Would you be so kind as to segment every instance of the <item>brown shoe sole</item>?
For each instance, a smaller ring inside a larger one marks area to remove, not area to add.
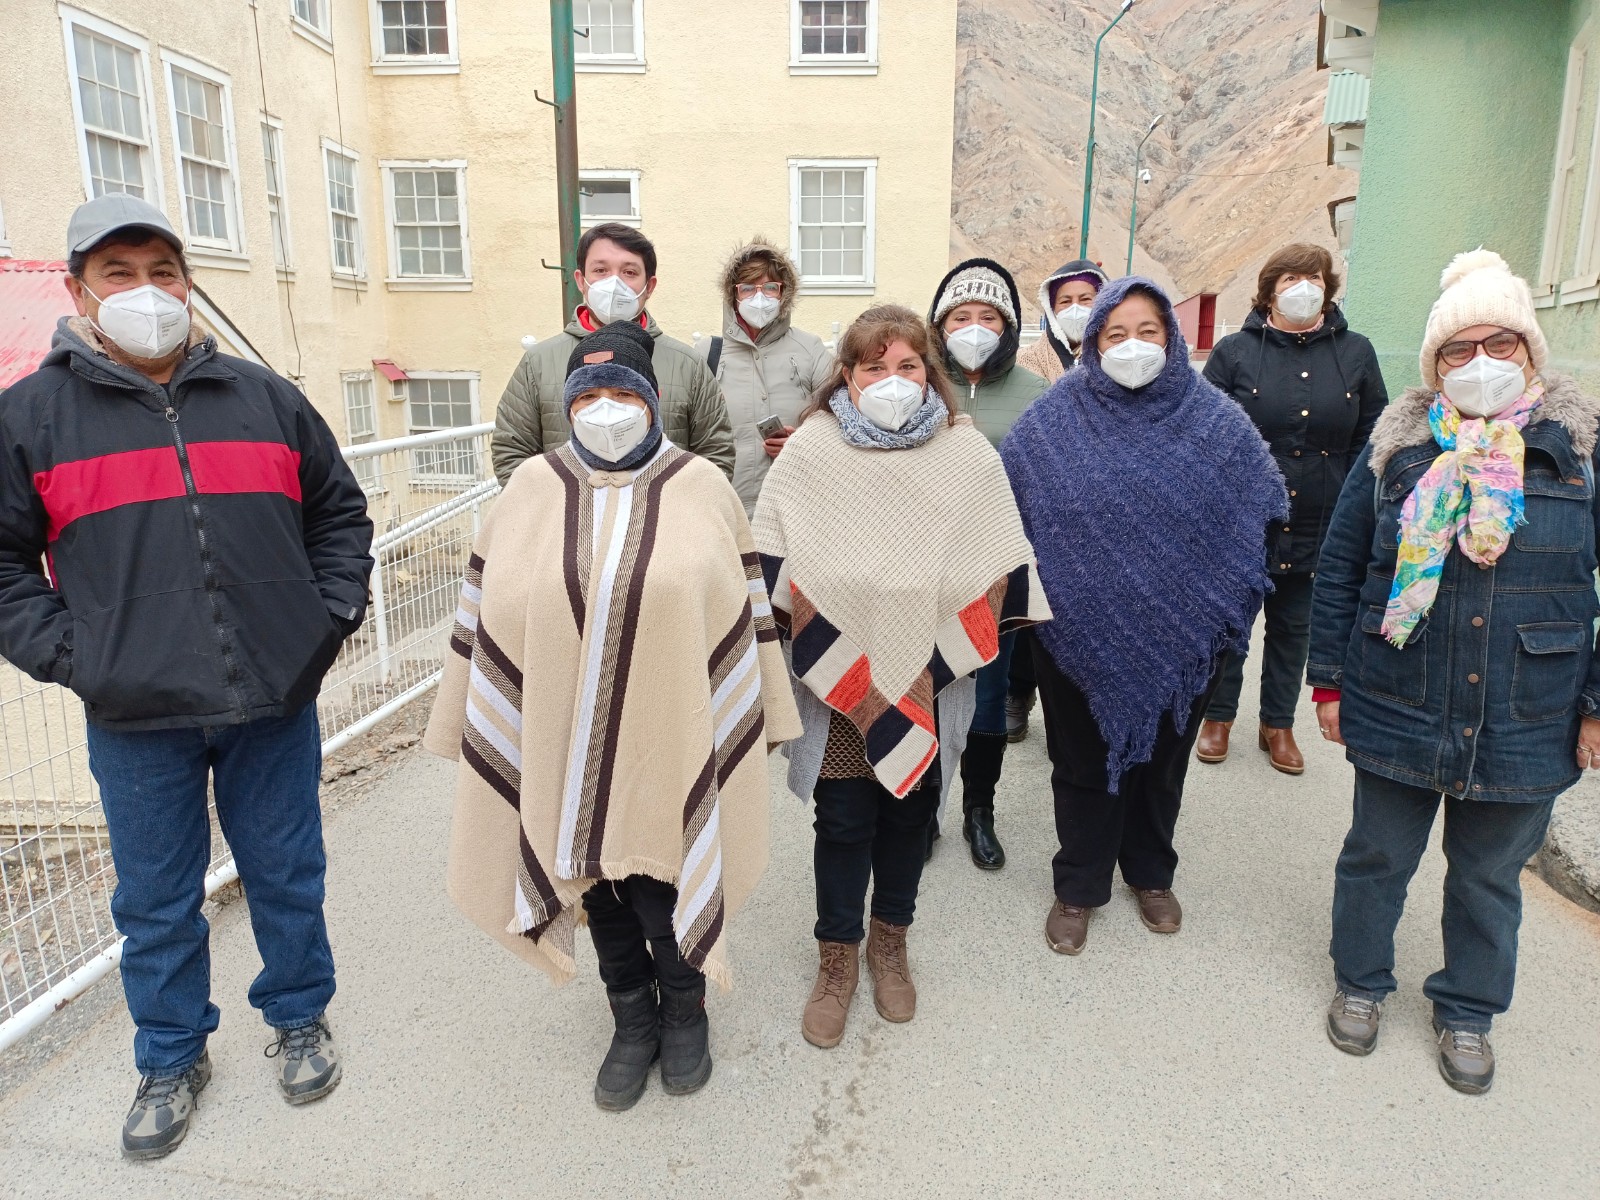
[[[1051,950],[1057,953],[1072,956],[1076,956],[1081,953],[1084,948],[1082,944],[1074,947],[1066,943],[1058,943],[1051,939],[1047,932],[1046,939]]]
[[[1150,932],[1167,935],[1178,933],[1181,928],[1181,920],[1177,923],[1166,922],[1156,923],[1148,920],[1141,908],[1140,915],[1141,921]]]
[[[1197,751],[1196,756],[1199,762],[1210,764],[1219,764],[1225,762],[1228,757],[1227,751],[1220,755],[1213,755]]]
[[[816,1047],[826,1049],[834,1048],[842,1041],[844,1030],[841,1030],[839,1035],[829,1040],[821,1037],[802,1024],[802,1032],[804,1040]]]

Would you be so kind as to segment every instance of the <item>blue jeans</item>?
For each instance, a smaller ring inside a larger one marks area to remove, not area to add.
[[[970,730],[980,734],[1003,735],[1007,732],[1005,712],[1005,702],[1009,686],[1011,661],[1017,633],[1013,631],[1000,636],[997,657],[976,673],[976,707]]]
[[[88,725],[89,765],[100,786],[117,876],[111,914],[126,940],[120,968],[128,1007],[137,1028],[134,1044],[136,1067],[146,1077],[182,1073],[200,1057],[221,1016],[210,998],[209,924],[201,911],[211,843],[207,804],[208,776],[213,783],[219,822],[238,867],[263,968],[248,990],[249,1001],[273,1028],[294,1028],[319,1018],[335,991],[334,967],[323,915],[325,861],[318,791],[321,767],[320,734],[314,703],[293,715],[232,726],[129,732]]]
[[[1435,1020],[1448,1028],[1487,1033],[1494,1016],[1507,1010],[1512,999],[1521,911],[1520,871],[1542,844],[1555,802],[1505,803],[1445,797],[1444,851],[1447,859],[1442,922],[1444,966],[1425,981],[1423,992],[1433,1003]],[[1353,822],[1336,865],[1330,949],[1338,987],[1350,995],[1381,1001],[1394,991],[1394,933],[1403,910],[1407,888],[1425,850],[1441,794],[1356,769]]]

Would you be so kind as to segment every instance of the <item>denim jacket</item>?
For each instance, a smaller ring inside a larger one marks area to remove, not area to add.
[[[1340,726],[1352,764],[1384,777],[1458,797],[1505,802],[1547,802],[1579,780],[1574,754],[1580,715],[1600,715],[1600,660],[1595,653],[1597,539],[1600,529],[1595,473],[1600,403],[1564,376],[1546,375],[1547,397],[1524,432],[1526,518],[1495,565],[1478,566],[1454,547],[1446,560],[1435,604],[1401,649],[1380,633],[1396,565],[1401,505],[1439,453],[1426,421],[1433,392],[1415,387],[1389,405],[1341,491],[1315,583],[1308,683],[1341,690]]]

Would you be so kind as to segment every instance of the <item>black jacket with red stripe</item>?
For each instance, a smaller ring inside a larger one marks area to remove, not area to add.
[[[42,367],[0,396],[0,653],[33,678],[65,684],[82,698],[93,723],[128,730],[225,725],[292,713],[314,698],[345,636],[359,625],[366,603],[372,533],[364,496],[325,422],[296,387],[265,368],[219,353],[210,337],[192,347],[165,388],[98,351],[63,319]]]

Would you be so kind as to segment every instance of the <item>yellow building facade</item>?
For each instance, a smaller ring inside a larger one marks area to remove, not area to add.
[[[0,78],[0,256],[62,259],[67,216],[88,194],[131,189],[162,207],[185,238],[198,286],[195,309],[231,352],[256,358],[299,382],[346,443],[489,419],[527,336],[546,338],[563,325],[559,262],[553,113],[537,100],[551,89],[549,6],[536,0],[252,0],[198,7],[183,0],[8,0],[8,70]],[[578,126],[586,224],[613,218],[641,227],[658,246],[660,287],[650,309],[666,330],[683,339],[720,329],[717,277],[728,251],[757,233],[790,247],[805,277],[795,323],[825,337],[873,302],[897,301],[923,311],[948,263],[956,0],[575,0]]]

